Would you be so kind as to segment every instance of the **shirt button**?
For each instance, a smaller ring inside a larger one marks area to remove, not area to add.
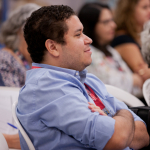
[[[76,75],[78,75],[78,72],[76,72]]]

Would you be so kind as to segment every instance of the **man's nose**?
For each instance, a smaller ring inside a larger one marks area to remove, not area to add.
[[[84,39],[85,43],[86,44],[91,44],[93,42],[92,39],[85,35],[85,41]]]

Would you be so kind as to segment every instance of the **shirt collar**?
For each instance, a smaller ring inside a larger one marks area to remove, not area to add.
[[[85,82],[86,74],[87,74],[87,70],[85,69],[81,71],[80,72],[72,69],[68,69],[54,66],[46,64],[34,63],[32,63],[32,66],[37,66],[38,67],[45,68],[53,70],[67,73],[76,77],[80,77],[80,80],[83,84]]]

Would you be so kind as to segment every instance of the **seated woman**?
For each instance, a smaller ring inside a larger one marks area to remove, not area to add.
[[[140,34],[143,29],[143,27],[144,23],[148,21],[150,18],[150,1],[148,0],[119,0],[116,8],[115,15],[115,21],[117,25],[116,34],[116,36],[111,45],[119,52],[121,56],[130,68],[134,73],[138,73],[142,78],[144,82],[147,78],[150,78],[150,70],[147,65],[144,61],[141,54],[141,45]]]
[[[27,51],[27,46],[23,36],[23,27],[27,18],[31,15],[32,12],[40,8],[41,7],[35,4],[29,3],[19,8],[13,12],[6,22],[2,25],[0,37],[1,41],[5,46],[5,47],[0,50],[0,79],[0,86],[5,85],[3,86],[19,87],[23,86],[25,81],[25,76],[27,68],[28,69],[30,69],[30,65],[31,61],[29,54]],[[17,134],[13,135],[3,134],[8,144],[9,148],[21,149],[20,144],[19,135]]]
[[[150,68],[150,21],[148,22],[144,25],[144,29],[142,33],[141,32],[141,37],[142,47],[141,51],[144,59]]]
[[[140,97],[141,95],[141,89],[143,82],[139,75],[135,73],[132,73],[132,72],[128,67],[124,61],[123,61],[118,52],[109,45],[112,40],[113,40],[115,33],[116,24],[113,20],[112,13],[110,9],[107,5],[105,5],[98,3],[88,3],[83,6],[80,11],[78,16],[84,27],[84,33],[92,39],[93,41],[91,48],[92,52],[92,64],[87,68],[88,72],[90,72],[94,74],[102,80],[105,84],[109,84],[118,87],[135,95]]]
[[[141,50],[143,57],[146,63],[147,63],[150,69],[150,31],[149,33],[150,29],[150,21],[148,22],[144,25],[144,29],[142,33],[141,34],[142,49]],[[147,79],[143,87],[144,99],[145,97],[147,104],[148,102],[148,106],[150,106],[150,91],[149,93],[150,89],[150,79]]]
[[[3,23],[1,27],[0,42],[1,43],[5,45],[0,51],[0,73],[5,86],[12,87],[21,87],[24,85],[25,79],[26,70],[30,69],[31,59],[28,52],[27,51],[27,46],[23,36],[23,27],[26,20],[30,15],[33,11],[39,8],[39,6],[35,4],[28,4],[14,11],[7,20]]]

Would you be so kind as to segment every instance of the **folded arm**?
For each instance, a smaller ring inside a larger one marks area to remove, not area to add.
[[[141,148],[149,145],[149,137],[146,127],[144,123],[140,121],[135,121],[135,132],[134,137],[130,145],[131,148],[136,149],[141,149]]]
[[[115,118],[115,128],[114,133],[111,138],[106,145],[104,149],[109,150],[107,149],[111,150],[115,149],[116,150],[123,149],[129,146],[133,139],[134,135],[134,131],[135,127],[134,123],[134,119],[131,113],[127,110],[121,109],[123,110],[119,110],[113,118],[114,120]],[[92,112],[99,112],[100,115],[102,115],[106,116],[106,114],[98,107],[93,104],[89,103],[89,110],[90,108]]]
[[[120,118],[121,116],[127,119],[127,113],[125,113],[126,115],[125,115],[121,113],[123,109],[122,109],[112,118],[114,118],[116,122],[115,123],[115,131],[112,137],[107,144],[105,148],[108,149],[115,148],[113,149],[118,149],[118,148],[113,146],[117,145],[115,146],[122,146],[117,144],[117,141],[120,142],[121,138],[122,135],[126,136],[126,139],[123,141],[128,143],[123,143],[121,144],[125,144],[131,148],[136,149],[140,149],[144,147],[149,145],[149,136],[145,125],[139,117],[134,114],[131,110],[125,110],[129,112],[130,112],[131,116],[129,117],[133,116],[134,120],[132,120],[132,122],[135,127],[135,131],[133,130],[135,132],[126,132],[127,126],[128,128],[129,123],[132,123],[130,122],[126,122],[126,120],[122,120],[123,118],[122,119]],[[104,115],[102,113],[102,110],[95,109],[93,106],[92,110],[90,106],[89,108],[93,111],[92,112],[96,111],[99,112],[100,115]],[[129,141],[127,141],[127,138],[130,137]],[[131,136],[129,134],[131,133],[132,135],[132,139]],[[121,125],[121,129],[119,131],[119,129]],[[117,117],[118,115],[119,113],[119,118]],[[125,130],[125,133],[122,132],[124,132]],[[128,125],[126,125],[127,123]],[[118,135],[117,133],[118,131]],[[123,115],[125,116],[122,116]],[[123,134],[120,134],[121,133]]]

